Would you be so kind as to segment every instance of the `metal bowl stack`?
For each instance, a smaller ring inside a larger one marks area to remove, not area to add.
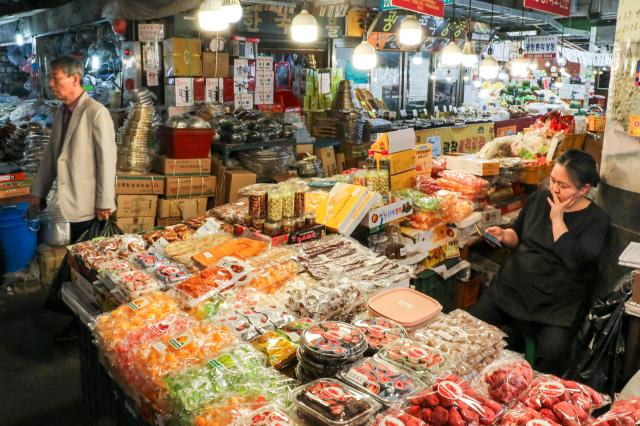
[[[362,143],[363,139],[364,118],[361,110],[354,110],[348,111],[339,111],[338,116],[341,128],[339,136],[342,143],[346,143],[357,144]]]
[[[151,127],[153,122],[155,110],[153,106],[141,103],[135,103],[128,111],[128,115],[124,122],[123,126],[117,131],[116,141],[118,145],[118,158],[117,167],[119,171],[124,171],[146,173],[151,170],[151,166],[152,156],[149,147],[149,140],[151,137]]]
[[[334,98],[331,109],[334,111],[349,111],[354,109],[354,105],[352,99],[351,84],[349,80],[343,80],[339,82],[339,83],[335,98]]]

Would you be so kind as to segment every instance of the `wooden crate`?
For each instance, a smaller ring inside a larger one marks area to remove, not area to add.
[[[537,185],[550,175],[550,174],[555,162],[551,160],[551,162],[544,164],[534,166],[530,167],[524,167],[520,174],[520,182],[530,185]]]

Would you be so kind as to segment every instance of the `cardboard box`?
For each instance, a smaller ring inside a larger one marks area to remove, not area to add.
[[[169,218],[156,218],[156,226],[160,227],[161,226],[169,226],[179,224],[183,222],[183,221],[182,217],[173,217]]]
[[[203,68],[203,76],[207,78],[211,77],[218,78],[231,77],[229,59],[229,54],[222,52],[205,52],[202,54]]]
[[[141,175],[133,173],[118,173],[116,176],[116,194],[121,195],[159,195],[163,193],[164,187],[164,176],[156,174],[149,174]]]
[[[479,176],[491,176],[499,174],[500,167],[498,160],[492,159],[488,160],[479,158],[475,156],[460,154],[462,155],[450,154],[445,156],[446,159],[447,169],[463,171]]]
[[[61,264],[65,257],[67,252],[66,247],[52,247],[42,244],[37,247],[38,259],[38,264],[40,272],[40,281],[44,284],[50,284],[55,277]]]
[[[346,161],[345,155],[346,154],[338,152],[340,153],[336,153],[337,173],[341,174],[346,170],[351,168],[347,166]]]
[[[407,188],[411,188],[413,179],[416,175],[416,170],[412,169],[399,174],[391,175],[390,183],[392,191]]]
[[[148,217],[155,216],[157,208],[157,203],[158,195],[119,195],[116,197],[117,201],[117,205],[116,216],[119,220],[120,218],[146,216]]]
[[[165,75],[179,77],[202,77],[201,39],[197,38],[179,38],[175,37],[163,40],[163,54]]]
[[[390,154],[386,157],[390,160],[390,171],[392,175],[395,175],[406,171],[416,169],[416,151],[417,150],[413,149],[408,150]],[[376,152],[374,155],[378,164],[383,158],[382,154]]]
[[[374,205],[381,201],[381,197],[379,193],[369,191],[363,187],[355,185],[341,183],[337,183],[330,191],[326,202],[319,206],[316,214],[318,223],[324,224],[330,230],[345,235],[350,235]]]
[[[125,233],[132,233],[132,234],[145,232],[150,230],[155,227],[155,216],[139,216],[137,217],[121,217],[116,220],[116,225]]]
[[[236,202],[239,198],[238,191],[242,188],[249,185],[255,184],[257,177],[255,173],[242,169],[238,169],[236,170],[226,170],[224,174],[226,183],[226,193],[228,198],[227,202],[230,203]]]
[[[201,198],[161,199],[158,200],[157,209],[157,218],[163,218],[180,217],[186,219],[196,216],[203,215],[206,213],[207,201],[207,197]]]
[[[306,153],[313,154],[313,143],[310,143],[306,144],[297,144],[296,147],[296,157],[298,160],[302,159],[306,157]]]
[[[430,175],[431,173],[433,160],[432,151],[432,144],[420,144],[416,146],[416,173],[419,175]]]
[[[152,165],[153,170],[164,175],[169,175],[173,176],[178,175],[195,175],[200,176],[205,175],[209,175],[211,171],[211,162],[210,158],[192,159],[173,159],[163,155],[155,157]]]
[[[390,154],[408,150],[415,148],[416,142],[416,135],[413,128],[408,128],[379,134],[378,138],[372,147],[373,150],[379,152],[386,151]]]
[[[327,147],[323,148],[315,149],[314,152],[315,154],[321,162],[322,166],[325,176],[331,176],[337,173],[337,166],[335,154],[333,147]]]
[[[179,78],[170,79],[171,84],[165,85],[165,105],[172,107],[189,107],[195,105],[194,94],[193,79],[181,77]]]
[[[209,196],[215,194],[216,184],[216,176],[167,176],[165,179],[165,186],[164,195],[168,197],[182,198],[189,197]]]

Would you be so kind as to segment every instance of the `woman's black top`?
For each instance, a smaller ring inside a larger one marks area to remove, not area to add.
[[[576,316],[587,301],[591,284],[595,276],[598,258],[603,247],[609,224],[609,218],[603,210],[593,203],[583,210],[564,213],[564,221],[569,231],[554,242],[550,215],[550,207],[547,200],[551,195],[548,190],[540,190],[531,195],[514,224],[514,229],[519,238],[519,244],[504,266],[494,278],[489,289],[493,298],[506,313],[520,320],[537,322],[549,325],[569,327],[576,320]]]

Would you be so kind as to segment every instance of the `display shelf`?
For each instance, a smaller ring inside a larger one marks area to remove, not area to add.
[[[234,152],[246,151],[262,149],[277,146],[296,146],[296,139],[274,139],[269,141],[243,143],[237,144],[229,143],[213,142],[211,147],[212,151],[220,153],[222,155],[223,165],[227,166],[230,155]]]

